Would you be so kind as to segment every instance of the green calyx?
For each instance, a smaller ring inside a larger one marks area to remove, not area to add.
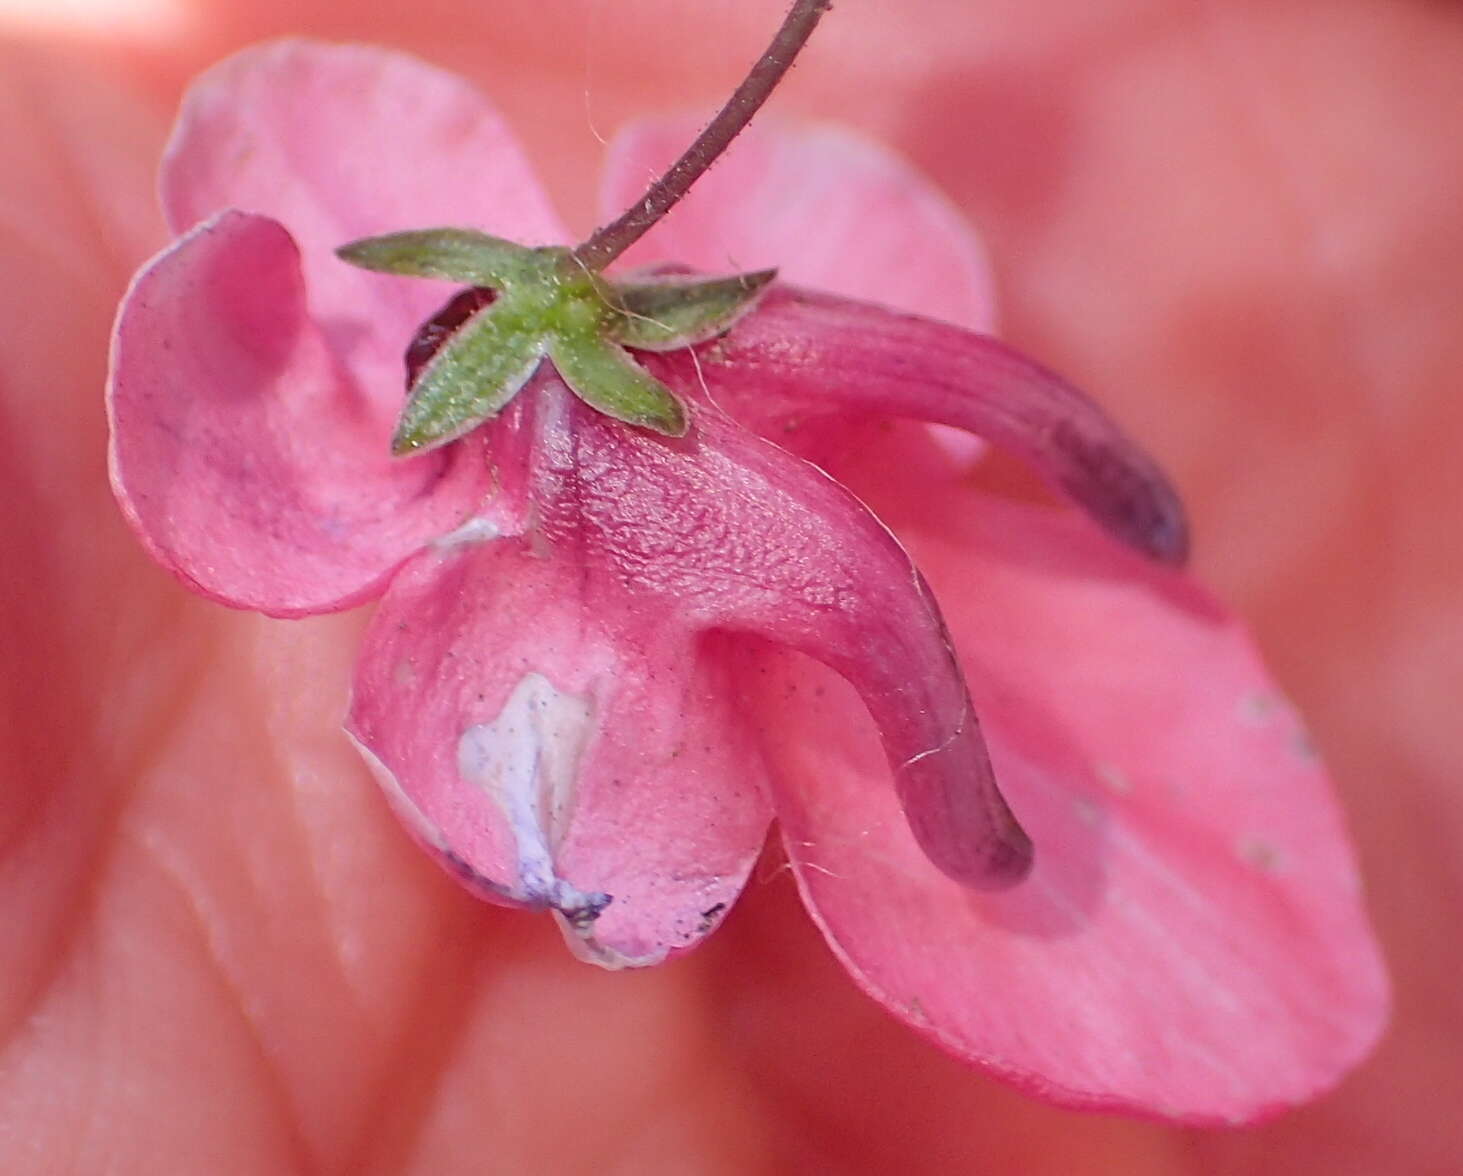
[[[681,276],[615,281],[583,267],[566,247],[531,248],[467,229],[443,228],[395,233],[353,242],[336,251],[343,260],[369,270],[405,276],[441,279],[494,289],[497,298],[452,334],[417,375],[391,443],[394,455],[421,453],[461,436],[501,411],[547,356],[570,389],[591,407],[619,421],[678,438],[689,428],[685,408],[675,394],[633,359],[625,347],[661,352],[694,345],[724,332],[749,310],[776,272],[771,270],[710,280]]]

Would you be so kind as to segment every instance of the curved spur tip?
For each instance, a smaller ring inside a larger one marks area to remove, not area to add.
[[[983,871],[977,875],[963,880],[970,888],[988,891],[1001,891],[1013,888],[1029,877],[1034,865],[1034,845],[1029,836],[1018,826],[1007,832],[1004,837],[992,844],[985,861]]]

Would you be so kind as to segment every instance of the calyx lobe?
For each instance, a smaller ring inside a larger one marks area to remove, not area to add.
[[[772,270],[705,280],[680,276],[618,281],[584,268],[567,248],[527,247],[466,228],[440,228],[406,231],[355,241],[336,250],[344,261],[378,272],[469,283],[473,290],[456,297],[424,327],[408,351],[409,397],[391,444],[397,456],[427,451],[457,438],[503,410],[547,356],[576,395],[598,411],[625,423],[676,438],[687,433],[688,416],[676,393],[632,359],[625,347],[664,352],[706,341],[723,332],[750,309],[776,272]]]

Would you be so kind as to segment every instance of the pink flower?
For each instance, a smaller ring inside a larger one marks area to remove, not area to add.
[[[348,726],[408,825],[472,888],[495,901],[556,910],[576,951],[607,965],[656,963],[701,941],[742,889],[775,813],[807,907],[861,987],[954,1053],[1054,1100],[1211,1122],[1246,1119],[1314,1096],[1366,1051],[1385,1018],[1386,981],[1360,906],[1357,874],[1320,765],[1240,630],[1173,569],[1186,546],[1181,510],[1159,473],[1095,408],[1051,374],[985,337],[848,298],[861,295],[977,326],[989,307],[980,255],[953,213],[893,159],[832,132],[750,136],[636,255],[722,270],[767,264],[832,295],[777,285],[729,334],[689,351],[636,357],[686,401],[692,430],[673,440],[598,415],[544,365],[490,425],[407,461],[390,458],[405,345],[445,299],[442,287],[352,270],[333,255],[344,242],[402,229],[455,224],[534,244],[568,240],[499,118],[465,85],[416,62],[374,50],[287,43],[247,52],[217,68],[191,92],[163,170],[163,205],[180,239],[139,274],[119,314],[110,391],[113,481],[128,516],[155,557],[199,593],[281,617],[339,610],[381,596],[358,665]],[[1095,521],[981,493],[946,447],[898,417],[970,429],[1020,456]],[[643,126],[614,144],[604,204],[612,212],[634,198],[683,130]],[[1001,793],[1036,843],[1036,866],[1023,883],[1026,843]]]

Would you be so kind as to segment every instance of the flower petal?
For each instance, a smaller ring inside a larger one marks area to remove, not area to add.
[[[1084,395],[1052,373],[995,340],[928,319],[810,291],[773,286],[753,312],[698,355],[647,357],[647,364],[673,386],[704,382],[722,405],[760,432],[782,438],[790,422],[849,412],[909,418],[954,426],[982,436],[1020,457],[1123,542],[1158,559],[1182,564],[1188,551],[1188,531],[1181,501],[1157,465]]]
[[[370,275],[336,258],[335,248],[362,238],[432,225],[467,226],[524,244],[560,243],[566,236],[517,143],[497,111],[467,82],[409,56],[365,46],[284,40],[245,50],[212,68],[189,90],[163,165],[160,187],[168,221],[179,233],[227,206],[265,214],[285,223],[301,246],[309,303],[331,343],[368,387],[395,405],[401,350],[414,331],[443,302],[443,291],[427,283]]]
[[[1386,1016],[1386,980],[1361,906],[1357,873],[1323,770],[1240,629],[1194,588],[1109,546],[1077,518],[989,501],[971,492],[948,511],[952,535],[911,540],[942,594],[986,726],[999,778],[1037,843],[1037,870],[1018,891],[972,896],[928,866],[880,785],[881,758],[871,733],[858,730],[857,700],[814,667],[782,667],[802,699],[801,722],[780,705],[766,723],[779,817],[804,897],[834,948],[869,994],[949,1050],[1035,1093],[1073,1105],[1145,1111],[1198,1123],[1240,1122],[1302,1101],[1331,1086],[1373,1043]]]
[[[947,873],[971,886],[1001,886],[1017,880],[1029,865],[1029,845],[994,786],[980,731],[935,605],[898,541],[850,494],[815,467],[748,433],[689,388],[695,426],[686,438],[670,439],[622,426],[575,401],[550,377],[516,403],[531,406],[546,467],[534,491],[534,516],[543,535],[572,546],[581,560],[597,564],[661,615],[694,627],[748,634],[799,649],[828,664],[855,685],[879,729],[904,811],[924,850]]]
[[[306,313],[297,247],[282,227],[267,218],[229,211],[182,238],[140,271],[122,306],[115,331],[108,397],[112,428],[110,459],[114,488],[127,516],[155,558],[197,591],[228,604],[284,616],[340,609],[375,594],[391,569],[432,536],[453,528],[487,489],[488,475],[477,446],[397,463],[389,458],[390,418],[374,416],[334,360]]]
[[[975,329],[991,330],[995,322],[995,303],[985,251],[959,212],[928,180],[902,159],[871,140],[832,126],[758,123],[744,131],[688,195],[625,259],[634,264],[675,261],[712,273],[776,267],[784,280],[905,309]],[[621,131],[610,144],[601,191],[600,211],[607,221],[638,200],[651,180],[666,170],[701,129],[696,119],[643,120]]]
[[[654,964],[701,941],[733,902],[760,850],[770,816],[755,749],[725,681],[724,657],[689,630],[569,555],[559,558],[527,540],[509,536],[486,544],[470,540],[425,551],[395,578],[370,627],[357,670],[349,729],[364,748],[404,819],[456,874],[486,898],[560,912],[571,945],[586,958],[610,966]]]

